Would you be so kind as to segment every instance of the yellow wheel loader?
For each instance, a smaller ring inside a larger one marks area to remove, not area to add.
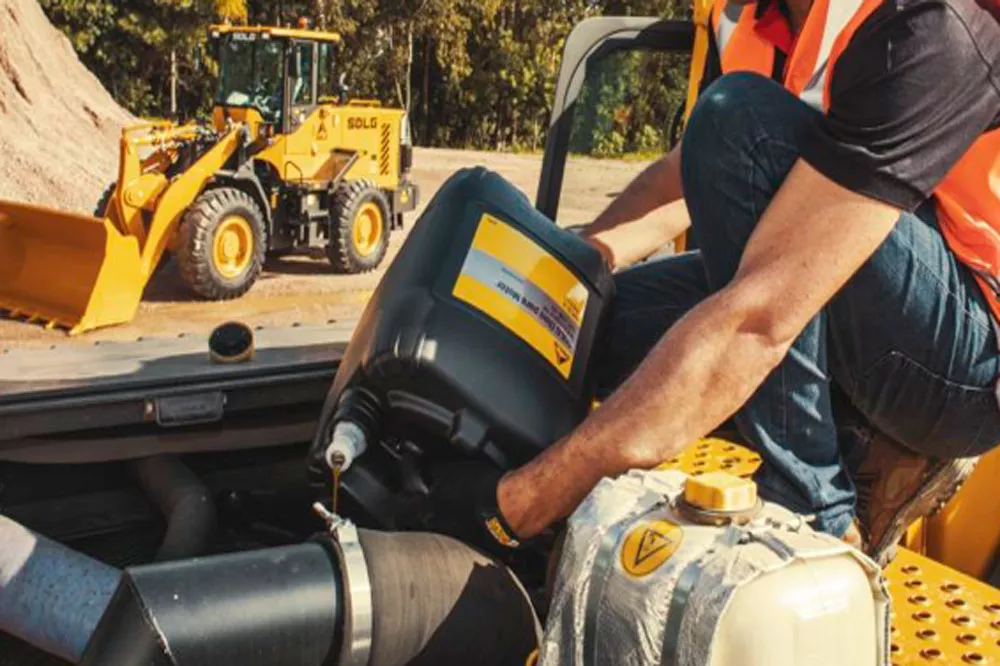
[[[403,214],[416,208],[419,191],[407,178],[413,159],[407,112],[364,100],[348,100],[342,77],[337,76],[335,57],[339,35],[305,29],[219,26],[211,28],[221,68],[212,124],[175,125],[168,121],[145,122],[122,130],[118,180],[107,189],[92,217],[0,200],[0,307],[14,315],[66,328],[73,334],[132,320],[146,284],[168,252],[176,257],[183,278],[194,294],[207,299],[232,299],[243,295],[259,277],[267,254],[306,248],[324,249],[336,272],[359,273],[375,269],[385,257],[391,231],[402,226]]]

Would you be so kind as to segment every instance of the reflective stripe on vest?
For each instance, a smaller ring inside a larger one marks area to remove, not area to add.
[[[825,110],[829,107],[826,95],[830,59],[836,39],[840,36],[844,29],[865,3],[864,0],[822,0],[816,4],[827,2],[826,15],[818,52],[810,79],[799,94],[800,98],[812,107],[821,110]],[[875,6],[879,3],[868,3]]]
[[[728,44],[740,21],[741,16],[745,7],[741,6],[735,2],[717,2],[716,5],[718,12],[715,18],[715,22],[716,42],[720,50],[724,50]]]
[[[934,192],[937,205],[939,226],[950,248],[959,260],[974,272],[996,320],[1000,320],[1000,169],[1000,129],[979,137]],[[830,85],[834,68],[858,29],[886,0],[816,0],[799,35],[795,51],[790,57],[784,82],[787,89],[811,106],[826,113],[830,106]],[[774,46],[758,35],[755,29],[756,3],[742,4],[728,0],[717,0],[712,17],[723,74],[748,70],[770,78],[774,61]]]

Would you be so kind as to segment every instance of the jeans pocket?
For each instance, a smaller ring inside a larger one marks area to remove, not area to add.
[[[875,427],[917,453],[937,458],[955,458],[981,454],[1000,441],[1000,409],[993,386],[984,387],[957,383],[930,370],[902,353],[893,351],[884,355],[867,370],[855,387],[853,402]]]

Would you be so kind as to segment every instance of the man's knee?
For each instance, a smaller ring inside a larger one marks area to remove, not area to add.
[[[687,124],[682,151],[682,159],[689,160],[703,158],[710,160],[717,155],[715,148],[731,150],[741,144],[752,140],[757,133],[756,126],[759,122],[756,113],[748,112],[749,107],[758,103],[761,98],[779,96],[784,92],[778,84],[760,75],[746,72],[739,72],[724,76],[713,83],[700,97]]]
[[[750,72],[736,72],[722,77],[709,86],[700,97],[687,124],[683,141],[681,159],[686,188],[688,177],[697,180],[705,172],[719,169],[722,161],[728,157],[739,159],[758,149],[761,142],[778,136],[785,142],[792,142],[815,122],[816,112],[772,79]]]

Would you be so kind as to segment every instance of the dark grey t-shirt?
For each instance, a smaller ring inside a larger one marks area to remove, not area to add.
[[[807,146],[802,157],[829,178],[851,190],[911,211],[925,201],[967,150],[984,133],[1000,127],[1000,0],[887,0],[860,26],[832,72],[830,108],[820,131]],[[708,82],[721,75],[717,50],[714,43],[705,75]],[[780,80],[785,59],[780,50],[774,78]],[[780,0],[759,0],[758,15],[772,2]]]

